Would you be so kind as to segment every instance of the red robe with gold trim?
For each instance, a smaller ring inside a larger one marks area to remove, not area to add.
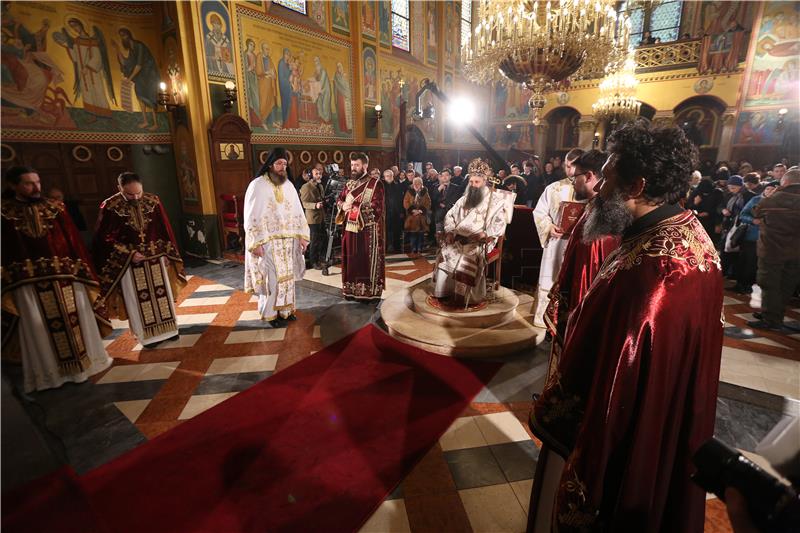
[[[77,320],[78,314],[71,285],[78,282],[85,286],[90,300],[95,306],[95,318],[102,337],[111,333],[111,326],[104,308],[98,304],[99,284],[88,253],[78,231],[67,213],[63,203],[48,199],[31,202],[22,202],[15,199],[7,199],[2,201],[2,305],[4,318],[3,355],[16,360],[19,356],[16,335],[17,318],[20,314],[12,297],[13,290],[25,285],[33,285],[45,314],[45,325],[52,339],[60,371],[64,374],[76,374],[88,369],[91,365]]]
[[[170,283],[172,292],[175,297],[186,283],[183,264],[171,226],[158,196],[146,192],[139,201],[128,201],[120,192],[102,202],[92,249],[94,259],[97,266],[102,290],[101,294],[112,315],[124,320],[127,316],[120,289],[120,282],[128,267],[132,265],[133,254],[137,251],[147,258],[138,266],[151,265],[150,273],[154,272],[153,267],[160,263],[162,257],[167,258],[167,280],[154,279],[148,275],[145,284],[152,290],[147,298],[153,300],[154,310],[163,309],[163,314],[171,314],[156,303],[159,296],[163,296],[160,290],[164,282]],[[155,316],[152,323],[159,323],[159,318],[174,322],[175,317]],[[146,322],[144,327],[153,327]]]
[[[359,180],[349,180],[340,195],[339,200],[344,217],[342,243],[342,269],[343,295],[361,299],[379,298],[385,286],[385,230],[384,207],[384,186],[382,181],[374,178],[363,178]]]
[[[563,353],[557,371],[535,403],[531,419],[532,427],[541,440],[566,459],[554,508],[555,528],[561,532],[583,531],[700,532],[703,528],[705,494],[690,481],[692,453],[713,434],[723,332],[722,309],[722,281],[718,256],[711,241],[693,214],[682,211],[652,224],[629,230],[619,248],[607,258],[582,302],[569,319]],[[676,210],[673,206],[661,206],[660,210]]]

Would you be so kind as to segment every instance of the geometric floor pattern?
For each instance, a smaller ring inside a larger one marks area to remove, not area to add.
[[[255,299],[231,286],[233,275],[225,283],[190,275],[187,287],[178,295],[177,308],[180,339],[145,350],[127,330],[127,323],[114,321],[114,335],[106,340],[108,353],[116,360],[110,369],[92,378],[94,388],[149,440],[323,348],[322,327],[313,314],[300,308],[297,321],[285,328],[273,329],[259,320]],[[505,358],[503,367],[363,527],[362,531],[385,532],[426,531],[448,532],[475,531],[525,531],[528,501],[539,445],[527,428],[531,392],[541,388],[549,350],[543,346],[521,355]],[[800,336],[748,329],[745,324],[753,311],[748,298],[726,292],[724,305],[726,321],[721,380],[737,389],[756,391],[771,397],[800,399]],[[433,256],[411,258],[400,254],[387,257],[387,295],[431,275]],[[706,532],[731,532],[722,503],[713,499],[707,502]],[[310,269],[306,274],[307,286],[332,293],[342,285],[338,269],[331,269],[330,277]],[[735,423],[752,416],[754,424],[769,428],[780,414],[749,411],[747,416],[737,414]],[[367,306],[340,301],[346,314]],[[790,310],[786,320],[793,325],[800,319],[800,309]],[[739,403],[718,403],[718,408],[738,413]],[[753,435],[755,443],[763,432]]]

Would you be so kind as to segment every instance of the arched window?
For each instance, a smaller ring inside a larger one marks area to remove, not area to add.
[[[306,5],[307,2],[304,0],[273,0],[273,3],[280,5],[289,9],[303,14],[307,14]]]
[[[630,42],[636,46],[649,43],[642,42],[643,31],[650,31],[652,39],[658,38],[662,42],[676,41],[679,35],[683,0],[666,0],[656,4],[646,1],[627,0],[620,3],[619,13],[625,13],[630,17],[631,27]]]
[[[406,51],[410,51],[409,30],[410,25],[409,16],[409,0],[392,0],[392,44],[393,46]]]

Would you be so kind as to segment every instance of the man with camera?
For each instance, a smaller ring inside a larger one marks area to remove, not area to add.
[[[315,269],[321,269],[325,251],[326,241],[326,234],[324,226],[324,189],[321,183],[322,173],[320,168],[314,167],[311,172],[311,178],[300,188],[300,199],[305,211],[306,218],[310,231],[310,243],[308,249],[308,263]]]

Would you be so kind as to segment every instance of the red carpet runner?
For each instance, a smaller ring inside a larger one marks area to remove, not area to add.
[[[87,518],[84,511],[59,516],[51,511],[72,505],[32,494],[3,501],[3,531],[31,530],[32,522],[46,521],[41,530],[102,530],[119,532],[356,531],[430,448],[497,370],[498,364],[459,361],[400,344],[371,325],[351,335],[77,480],[95,516],[95,525],[64,523]],[[70,481],[57,478],[55,483],[67,488],[71,499],[79,499]]]

